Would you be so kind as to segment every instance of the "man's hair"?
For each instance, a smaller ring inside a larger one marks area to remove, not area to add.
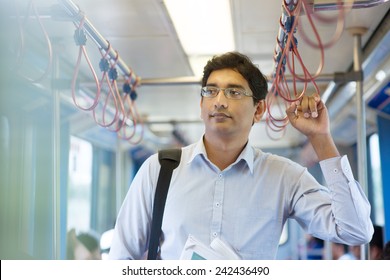
[[[208,79],[211,73],[216,70],[227,69],[232,69],[240,73],[247,81],[252,92],[254,96],[254,102],[256,103],[260,100],[265,99],[268,89],[267,81],[265,77],[261,72],[257,66],[253,64],[249,57],[240,53],[236,52],[229,52],[224,54],[215,56],[210,60],[209,60],[204,68],[202,82],[202,87],[206,85]]]
[[[383,252],[382,255],[382,259],[386,260],[390,260],[390,241],[388,241],[384,246]]]
[[[376,247],[380,249],[381,250],[383,250],[383,244],[384,246],[383,237],[383,228],[382,226],[374,225],[374,233],[372,236],[372,238],[369,244],[372,247]]]
[[[97,249],[101,250],[100,249],[100,245],[98,237],[91,233],[87,232],[84,232],[77,235],[77,239],[91,252],[92,252]]]

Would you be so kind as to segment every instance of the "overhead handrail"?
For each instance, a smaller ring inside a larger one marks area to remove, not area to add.
[[[130,69],[121,58],[119,55],[117,58],[117,53],[114,49],[110,48],[110,44],[97,30],[88,19],[84,16],[82,12],[79,8],[73,1],[69,0],[58,0],[63,7],[76,25],[80,23],[84,19],[83,27],[88,34],[94,41],[100,49],[108,50],[108,55],[111,60],[115,61],[118,68],[122,71],[123,75],[127,77],[131,84],[136,84],[139,79],[135,74],[135,72]]]
[[[317,78],[321,78],[321,74],[324,64],[324,49],[333,45],[339,38],[343,30],[345,20],[346,6],[342,0],[337,0],[334,5],[338,10],[338,15],[335,17],[326,17],[317,15],[313,11],[316,7],[307,0],[282,0],[282,13],[279,22],[279,28],[274,51],[274,68],[271,79],[272,83],[267,98],[267,107],[266,120],[268,127],[267,133],[270,138],[275,139],[276,137],[271,136],[269,131],[280,132],[284,135],[284,130],[288,124],[288,118],[284,111],[281,107],[288,107],[291,102],[295,102],[300,99],[304,95],[310,95],[313,93],[307,93],[310,84],[318,95],[319,91],[317,84]],[[305,63],[298,50],[298,41],[296,35],[297,31],[308,45],[319,49],[319,61],[317,70],[313,73],[306,68]],[[337,22],[336,30],[332,38],[329,42],[323,43],[315,25],[313,20],[318,20],[323,23],[328,23]],[[313,40],[308,38],[302,27],[302,14],[305,14],[308,20],[308,26],[312,29],[314,36]],[[287,71],[291,73],[291,83],[288,83],[286,76]],[[298,92],[297,83],[303,83],[303,89]],[[299,70],[303,74],[298,74]]]
[[[83,53],[93,74],[97,91],[94,99],[92,105],[86,108],[80,107],[84,110],[91,110],[96,123],[112,132],[116,132],[119,138],[126,140],[133,144],[137,144],[143,139],[144,126],[136,107],[135,100],[137,96],[135,89],[140,83],[140,77],[136,76],[133,70],[128,67],[120,57],[118,52],[112,48],[110,42],[103,37],[90,22],[82,11],[70,0],[59,0],[69,16],[77,28],[75,35],[76,44],[80,46],[80,54],[76,65],[75,72],[72,82],[72,93],[76,106],[80,108],[75,100],[75,82],[80,64],[80,55]],[[99,66],[102,73],[101,79],[99,80],[88,58],[85,48],[86,35],[93,39],[94,43],[98,46],[101,56]],[[125,80],[122,95],[119,90],[117,82],[118,76],[117,67],[122,73]],[[131,139],[136,135],[136,131],[139,131],[137,140]],[[103,90],[106,86],[107,91]]]

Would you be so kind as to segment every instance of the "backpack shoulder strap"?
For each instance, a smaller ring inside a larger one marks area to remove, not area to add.
[[[161,167],[157,183],[155,196],[154,200],[153,209],[152,225],[149,245],[148,256],[148,260],[155,260],[157,257],[158,246],[160,241],[162,220],[165,204],[166,199],[168,191],[173,170],[179,165],[181,156],[181,149],[167,149],[159,151],[158,156]]]

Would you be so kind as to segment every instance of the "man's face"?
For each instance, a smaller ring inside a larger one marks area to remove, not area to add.
[[[205,124],[206,134],[212,134],[215,136],[222,136],[233,137],[235,136],[247,138],[254,122],[260,121],[264,111],[264,102],[262,101],[255,105],[252,97],[244,96],[240,99],[236,100],[226,98],[222,89],[215,98],[202,97],[201,104],[201,116]],[[207,86],[214,86],[220,88],[238,87],[243,89],[248,93],[253,94],[249,87],[248,83],[240,73],[232,69],[222,69],[220,70],[216,70],[211,73],[207,81]]]

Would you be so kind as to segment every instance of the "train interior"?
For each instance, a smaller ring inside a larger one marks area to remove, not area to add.
[[[134,175],[145,159],[162,148],[181,147],[201,139],[204,129],[200,114],[200,82],[204,65],[213,55],[230,51],[239,51],[249,56],[267,77],[269,82],[269,106],[263,120],[253,126],[249,141],[262,150],[285,156],[307,167],[318,180],[322,179],[315,154],[305,139],[283,120],[285,100],[279,98],[287,88],[289,101],[298,98],[299,94],[311,94],[317,91],[328,107],[333,137],[340,151],[349,156],[355,177],[360,181],[371,203],[373,223],[383,228],[383,241],[390,241],[390,147],[390,29],[390,1],[282,0],[214,0],[210,1],[140,0],[2,0],[0,16],[2,56],[0,83],[0,144],[1,230],[0,259],[66,259],[67,233],[72,229],[79,231],[92,231],[100,236],[102,252],[109,248],[109,236],[119,209]],[[280,243],[277,259],[332,258],[328,249],[325,254],[308,245],[310,239],[293,220],[286,224]],[[287,9],[296,5],[302,9],[290,23]],[[285,48],[295,51],[295,67],[291,66],[292,56],[279,58]],[[273,82],[279,77],[283,88]]]

